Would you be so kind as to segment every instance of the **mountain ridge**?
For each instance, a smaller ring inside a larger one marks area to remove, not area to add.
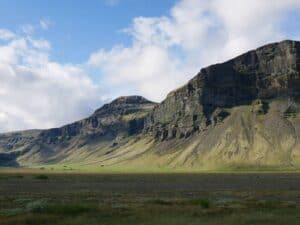
[[[39,131],[39,130],[5,134],[0,134],[0,165],[13,165],[28,166],[50,164],[61,164],[92,165],[96,167],[130,167],[139,169],[144,167],[155,168],[167,167],[172,168],[216,168],[222,166],[238,165],[286,167],[300,167],[300,146],[299,142],[300,128],[300,105],[299,101],[300,93],[300,42],[296,41],[286,40],[281,42],[272,43],[247,52],[223,63],[214,64],[203,69],[185,85],[169,93],[161,103],[154,103],[140,96],[120,97],[96,110],[90,117],[62,127]]]

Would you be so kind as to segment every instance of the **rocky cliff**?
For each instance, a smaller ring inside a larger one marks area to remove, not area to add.
[[[140,96],[130,96],[128,97],[120,97],[108,104],[95,111],[93,115],[83,120],[58,128],[42,131],[39,136],[39,137],[43,143],[54,144],[63,143],[63,142],[79,135],[92,138],[103,137],[107,137],[113,139],[121,135],[127,136],[136,134],[142,131],[144,127],[144,119],[155,104]]]
[[[243,167],[300,168],[300,42],[294,41],[282,41],[284,42],[270,44],[248,52],[229,61],[204,68],[184,86],[171,92],[162,103],[156,104],[138,96],[121,97],[95,111],[95,113],[86,119],[62,127],[43,131],[37,130],[5,134],[0,135],[0,164],[21,165],[25,166],[51,164],[70,164],[78,166],[111,167],[123,168],[128,167],[137,169],[154,168],[166,168],[211,169],[233,167]]]
[[[163,140],[173,138],[182,138],[190,136],[193,132],[200,132],[205,129],[210,125],[221,121],[230,114],[226,109],[242,105],[248,105],[257,99],[264,101],[269,99],[278,98],[288,98],[292,100],[298,100],[300,93],[300,42],[290,41],[285,41],[280,43],[271,44],[249,52],[227,62],[210,66],[201,70],[188,84],[170,93],[164,101],[155,107],[146,121],[146,132],[150,132],[154,137]]]

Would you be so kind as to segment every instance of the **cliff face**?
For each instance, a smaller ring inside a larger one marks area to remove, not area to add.
[[[254,100],[259,99],[263,101],[274,98],[289,98],[293,100],[298,99],[300,92],[300,42],[290,41],[285,41],[280,43],[271,44],[249,52],[227,62],[221,64],[217,64],[203,69],[186,85],[170,93],[167,97],[161,104],[157,105],[146,120],[145,131],[160,140],[189,137],[192,134],[206,129],[209,125],[214,124],[223,120],[230,114],[227,109],[237,106],[251,104]]]
[[[293,167],[300,167],[300,42],[292,41],[286,41],[278,43],[270,44],[244,54],[224,63],[213,65],[203,69],[185,85],[169,94],[164,101],[158,104],[149,101],[139,96],[121,97],[95,111],[90,117],[62,127],[45,130],[34,130],[4,134],[0,134],[0,165],[21,165],[25,166],[68,163],[84,166],[106,167],[113,166],[132,167],[139,169],[164,167],[197,168],[213,168],[231,165],[252,166]]]

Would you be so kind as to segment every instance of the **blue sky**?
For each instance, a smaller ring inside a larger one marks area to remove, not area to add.
[[[133,18],[139,16],[146,16],[152,17],[167,14],[175,0],[124,0],[116,1],[111,5],[108,0],[89,0],[85,1],[63,0],[0,0],[0,27],[4,27],[13,30],[18,30],[21,24],[38,24],[41,19],[49,20],[52,24],[50,28],[46,32],[42,30],[35,32],[36,37],[46,37],[53,47],[51,57],[62,62],[80,63],[88,58],[90,53],[101,48],[110,49],[115,43],[122,43],[127,44],[131,41],[129,37],[120,31],[131,23]]]
[[[25,129],[56,127],[82,118],[89,115],[103,104],[121,95],[140,95],[157,102],[162,101],[170,91],[184,84],[196,74],[202,67],[227,60],[247,51],[268,43],[289,39],[300,40],[300,0],[147,0],[0,0],[0,132]]]

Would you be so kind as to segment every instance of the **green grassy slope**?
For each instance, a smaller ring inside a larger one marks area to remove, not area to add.
[[[189,171],[193,172],[198,171],[228,171],[259,170],[263,171],[276,170],[292,170],[297,171],[300,167],[300,149],[298,140],[300,128],[300,114],[296,112],[291,113],[286,111],[288,102],[281,99],[272,101],[268,103],[269,107],[268,111],[263,113],[256,111],[260,103],[255,102],[251,105],[240,106],[229,109],[230,115],[225,120],[210,126],[204,131],[197,133],[186,139],[176,139],[163,141],[163,142],[155,140],[151,137],[143,134],[132,137],[123,138],[118,144],[112,145],[111,141],[104,141],[99,142],[94,145],[87,145],[67,151],[61,152],[56,155],[58,159],[57,162],[44,164],[42,163],[29,163],[27,158],[20,157],[18,160],[19,164],[29,167],[38,167],[45,166],[48,168],[82,170],[107,172],[112,171],[120,172],[124,171],[131,172],[172,172]]]

